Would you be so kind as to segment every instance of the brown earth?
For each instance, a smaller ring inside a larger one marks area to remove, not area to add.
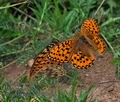
[[[116,78],[116,69],[114,65],[112,64],[112,60],[113,58],[111,54],[107,53],[106,53],[104,57],[102,58],[99,57],[93,66],[88,69],[84,71],[79,70],[80,73],[78,85],[78,90],[76,94],[79,95],[80,91],[80,90],[88,88],[91,85],[95,85],[95,87],[91,92],[89,95],[87,102],[90,102],[91,98],[92,97],[96,99],[97,101],[98,102],[120,102],[120,80]],[[21,75],[24,73],[26,73],[26,67],[24,66],[19,66],[15,64],[13,64],[6,68],[5,72],[5,76],[7,80],[9,80],[16,81],[19,77]],[[71,85],[60,83],[59,82],[59,86],[62,88],[64,87],[65,89],[69,90],[71,86]],[[50,91],[52,90],[53,92],[53,87],[52,89],[48,91],[49,90],[46,90],[48,94],[52,92]]]

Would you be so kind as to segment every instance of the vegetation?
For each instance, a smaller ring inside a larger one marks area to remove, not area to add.
[[[117,65],[117,75],[120,79],[120,28],[119,24],[120,20],[120,9],[119,0],[62,0],[17,0],[2,0],[0,3],[0,60],[0,70],[4,70],[6,67],[14,62],[21,64],[26,63],[29,59],[34,57],[37,53],[41,51],[54,39],[60,40],[64,40],[70,37],[77,31],[79,31],[80,26],[84,20],[90,17],[97,19],[100,25],[101,30],[101,34],[108,46],[108,51],[113,53],[114,59],[113,64]],[[49,97],[44,96],[40,93],[43,87],[48,87],[48,86],[53,85],[57,82],[56,79],[49,79],[45,78],[43,81],[44,76],[37,79],[35,83],[38,83],[32,85],[28,92],[26,97],[24,90],[24,84],[26,84],[24,81],[26,79],[22,78],[19,83],[23,83],[23,85],[16,91],[12,89],[9,82],[5,81],[1,74],[0,85],[0,96],[4,102],[11,102],[23,101],[27,102],[31,100],[34,95],[36,102],[52,102]],[[58,90],[57,95],[53,100],[59,102],[80,102],[84,102],[91,88],[85,92],[83,91],[80,95],[80,97],[76,97],[77,77],[77,76],[71,78],[72,87],[70,93],[63,91]],[[42,81],[42,88],[40,85],[39,81]]]

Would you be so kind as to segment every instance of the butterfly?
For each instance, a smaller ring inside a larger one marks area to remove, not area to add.
[[[30,77],[35,76],[37,73],[45,71],[48,71],[50,67],[60,65],[58,64],[66,63],[70,63],[74,66],[79,69],[82,68],[86,68],[90,67],[93,63],[95,61],[96,57],[95,57],[93,52],[96,51],[101,55],[103,55],[105,51],[105,43],[101,37],[99,33],[99,27],[95,20],[91,18],[86,20],[85,20],[82,25],[80,31],[75,34],[74,36],[67,40],[62,42],[57,42],[50,44],[50,46],[49,47],[44,49],[43,52],[38,54],[30,71]]]

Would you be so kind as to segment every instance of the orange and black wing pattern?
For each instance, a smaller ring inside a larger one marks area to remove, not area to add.
[[[84,36],[88,42],[90,44],[97,50],[100,55],[103,55],[105,51],[105,43],[101,37],[99,33],[100,29],[99,31],[99,27],[96,21],[95,20],[90,18],[91,19],[87,19],[86,22],[85,20],[81,27],[80,34]]]
[[[83,54],[82,53],[81,51],[72,55],[71,62],[73,65],[75,67],[79,69],[87,68],[91,66],[93,63],[95,59],[93,59],[95,58],[91,56],[87,56]]]
[[[84,21],[81,27],[80,32],[76,33],[73,37],[67,40],[62,42],[58,42],[51,47],[49,48],[45,48],[45,49],[42,53],[38,54],[30,71],[30,77],[31,77],[40,72],[47,70],[52,70],[49,67],[53,65],[57,65],[61,63],[69,63],[73,64],[76,68],[80,69],[81,68],[87,68],[91,66],[94,62],[96,59],[93,53],[93,52],[97,50],[100,55],[103,55],[105,51],[105,44],[99,33],[99,27],[95,20],[93,19],[88,19]]]
[[[71,56],[73,51],[75,48],[74,48],[76,43],[76,39],[70,39],[65,41],[61,43],[60,43],[53,47],[50,51],[49,58],[55,61],[63,63],[66,62],[68,62]]]
[[[48,57],[50,49],[54,46],[55,46],[55,43],[51,43],[48,47],[47,45],[47,49],[46,47],[42,52],[37,55],[32,66],[30,71],[29,78],[30,79],[36,75],[37,74],[41,72],[41,73],[46,71],[50,66],[59,64],[59,63],[49,59]]]
[[[94,62],[96,59],[93,53],[93,51],[91,47],[92,46],[88,46],[90,45],[85,41],[83,40],[82,42],[82,38],[81,41],[77,44],[79,45],[78,48],[77,52],[75,52],[73,53],[71,58],[70,61],[73,65],[75,67],[79,69],[87,68],[91,66]]]

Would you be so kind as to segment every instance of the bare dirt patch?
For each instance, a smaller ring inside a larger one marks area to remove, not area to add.
[[[85,71],[81,73],[81,80],[83,80],[81,84],[81,81],[79,85],[80,87],[78,88],[82,89],[80,88],[85,88],[89,86],[90,85],[95,85],[96,87],[94,91],[92,92],[90,96],[93,96],[97,101],[98,102],[120,102],[120,80],[116,78],[116,69],[114,65],[113,67],[112,60],[113,58],[111,54],[108,53],[107,52],[103,58],[98,58],[98,59],[95,63],[95,65],[91,67],[88,71]]]
[[[91,85],[95,85],[95,87],[90,94],[87,101],[90,102],[91,97],[95,98],[97,101],[98,102],[120,102],[120,80],[116,78],[115,72],[116,74],[116,69],[114,65],[112,64],[112,60],[113,58],[111,54],[108,53],[107,52],[103,58],[98,58],[94,65],[88,69],[84,71],[79,70],[80,75],[79,76],[78,90],[77,93],[78,95],[82,89],[86,89],[87,88]],[[5,72],[5,76],[7,80],[14,80],[22,74],[20,73],[28,72],[28,68],[26,72],[26,67],[24,66],[19,66],[15,64],[12,65],[6,68]],[[63,88],[63,85],[65,89],[69,90],[71,85],[60,83],[59,87]],[[49,91],[47,90],[49,94],[50,90]],[[53,87],[52,90],[53,92]]]

